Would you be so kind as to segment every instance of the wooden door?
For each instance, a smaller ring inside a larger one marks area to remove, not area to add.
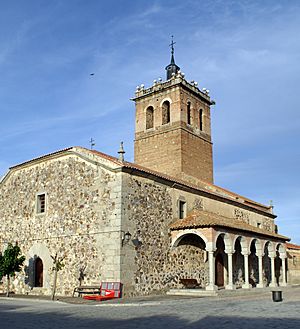
[[[35,261],[35,287],[43,287],[43,263],[41,259],[39,258],[38,257]]]
[[[224,285],[224,263],[222,254],[218,253],[216,257],[216,272],[215,270],[216,276],[215,281],[217,286],[219,287],[223,287]]]

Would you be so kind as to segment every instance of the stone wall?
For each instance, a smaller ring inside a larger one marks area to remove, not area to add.
[[[183,287],[179,282],[180,278],[196,278],[201,285],[205,286],[207,282],[208,270],[208,266],[205,256],[204,246],[197,246],[190,243],[184,244],[177,247],[171,248],[171,238],[168,226],[173,220],[173,208],[172,190],[168,187],[143,178],[126,175],[123,184],[127,186],[123,188],[125,197],[124,204],[123,225],[127,225],[125,228],[131,232],[134,244],[128,246],[124,246],[123,265],[120,269],[124,275],[122,280],[125,285],[127,295],[141,295],[165,292],[173,287]]]
[[[0,249],[4,249],[6,243],[18,241],[22,251],[26,258],[24,270],[13,279],[13,290],[17,293],[34,292],[50,294],[53,282],[52,261],[51,257],[57,253],[64,258],[64,267],[58,274],[57,294],[71,294],[78,281],[80,267],[86,267],[84,284],[100,284],[101,280],[115,280],[120,279],[119,271],[120,257],[120,221],[119,210],[121,185],[119,176],[111,172],[74,155],[69,155],[13,169],[0,186],[0,216],[1,220],[0,233]],[[34,288],[34,261],[38,256],[43,260],[43,288]],[[38,214],[36,210],[37,193],[46,193],[46,212]]]
[[[288,278],[288,282],[291,284],[300,284],[300,248],[298,249],[288,249],[287,252],[287,264]]]

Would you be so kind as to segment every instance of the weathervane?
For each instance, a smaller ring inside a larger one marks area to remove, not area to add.
[[[93,148],[96,144],[95,145],[95,141],[92,137],[89,142],[90,142],[90,147],[91,151]]]

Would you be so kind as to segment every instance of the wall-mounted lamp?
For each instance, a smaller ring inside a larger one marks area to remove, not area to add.
[[[122,235],[121,236],[122,242],[122,246],[126,244],[131,240],[131,236],[132,236],[130,232],[128,230],[127,232],[121,231]]]

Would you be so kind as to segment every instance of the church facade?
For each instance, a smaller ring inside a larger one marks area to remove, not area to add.
[[[53,283],[52,256],[58,254],[66,265],[58,273],[57,294],[70,295],[79,283],[78,278],[83,275],[85,285],[94,285],[104,281],[119,281],[123,283],[123,293],[128,296],[164,293],[174,288],[182,288],[183,279],[196,279],[198,287],[213,291],[221,287],[232,290],[238,288],[246,289],[287,284],[286,247],[287,237],[278,234],[272,207],[264,205],[214,185],[210,111],[214,103],[207,90],[199,90],[197,83],[187,81],[175,62],[172,48],[171,63],[166,67],[167,75],[166,81],[155,81],[151,87],[138,86],[133,99],[136,105],[135,160],[133,164],[124,160],[122,148],[118,158],[80,147],[72,147],[39,157],[12,167],[2,179],[0,185],[0,249],[4,249],[7,243],[17,241],[26,259],[24,270],[13,279],[13,290],[17,293],[40,294],[50,294]]]

